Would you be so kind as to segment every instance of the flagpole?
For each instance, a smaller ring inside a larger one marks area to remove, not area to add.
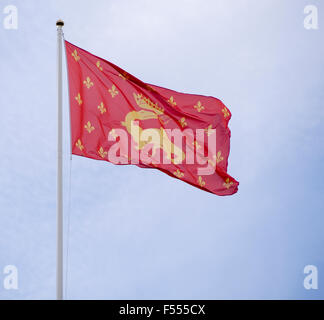
[[[56,273],[56,300],[63,300],[63,173],[62,166],[63,162],[62,155],[62,44],[63,32],[62,27],[64,26],[64,22],[61,20],[56,21],[57,31],[57,61],[58,65],[57,76],[58,102],[58,122],[57,145],[57,212],[57,250]]]

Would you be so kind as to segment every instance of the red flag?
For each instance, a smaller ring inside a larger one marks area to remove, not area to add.
[[[206,96],[180,93],[172,90],[145,83],[141,81],[117,66],[82,49],[65,40],[67,59],[69,83],[70,102],[72,153],[77,155],[99,160],[103,160],[118,164],[134,164],[141,167],[158,169],[175,178],[180,179],[203,190],[219,195],[230,195],[237,192],[239,183],[227,173],[228,159],[230,148],[230,131],[227,125],[232,115],[227,107],[218,99]]]

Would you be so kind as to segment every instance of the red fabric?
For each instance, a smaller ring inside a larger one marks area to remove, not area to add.
[[[180,93],[172,90],[145,83],[111,63],[65,41],[67,58],[69,85],[70,102],[72,153],[77,155],[99,160],[103,160],[111,162],[109,150],[120,141],[120,150],[115,153],[124,159],[121,164],[129,164],[133,163],[141,167],[158,169],[175,178],[180,179],[194,186],[218,195],[230,195],[236,193],[239,183],[227,173],[228,159],[230,148],[230,132],[228,124],[232,114],[219,99],[206,96]],[[154,160],[169,154],[164,145],[160,149],[150,139],[143,143],[136,141],[135,135],[130,134],[130,125],[136,124],[141,132],[161,132],[166,129],[177,129],[188,138],[183,140],[183,144],[178,144],[167,135],[167,140],[173,141],[174,145],[170,155],[172,163],[160,163]],[[198,164],[196,160],[191,164],[186,162],[189,158],[185,152],[187,146],[199,157],[208,161],[205,165]],[[196,136],[196,144],[193,136],[185,129],[203,129],[204,141]],[[205,175],[198,174],[198,169],[208,165],[213,167],[212,173]],[[209,154],[208,136],[212,141],[214,133],[216,145],[214,153]],[[149,158],[141,159],[136,163],[135,152],[144,152],[145,149]],[[126,133],[127,143],[122,142],[118,135],[119,129]]]

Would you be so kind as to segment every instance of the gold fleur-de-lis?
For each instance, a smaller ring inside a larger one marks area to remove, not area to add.
[[[80,59],[80,57],[78,55],[76,50],[73,50],[75,51],[71,54],[74,58],[77,63]]]
[[[224,161],[223,155],[222,157],[221,151],[218,151],[216,155],[213,156],[216,161],[216,163],[218,163],[222,161],[223,159]]]
[[[200,101],[198,101],[196,105],[193,107],[199,112],[200,112],[205,109],[203,105],[202,105]]]
[[[204,129],[204,130],[208,137],[209,136],[216,130],[214,129],[212,129],[212,125],[209,125],[208,127]]]
[[[105,107],[104,108],[104,103],[102,102],[101,101],[100,106],[99,104],[97,108],[100,110],[101,114],[103,114],[107,111]]]
[[[124,71],[123,73],[119,73],[119,78],[120,76],[123,80],[127,80],[129,78],[128,74]]]
[[[98,153],[102,158],[106,158],[105,157],[107,154],[106,150],[105,152],[104,150],[101,146],[99,150],[98,149]]]
[[[173,107],[177,105],[177,103],[175,101],[173,96],[171,96],[168,101],[168,103],[170,103]]]
[[[86,86],[88,89],[92,87],[94,85],[89,76],[88,78],[87,76],[86,80],[83,81],[83,82]]]
[[[82,101],[80,93],[78,93],[78,94],[75,98],[75,99],[78,103],[80,105],[84,102]]]
[[[224,118],[227,118],[230,114],[227,108],[225,106],[222,110],[223,114],[224,114]]]
[[[111,89],[108,90],[112,97],[113,99],[118,93],[118,92],[115,86],[116,85],[112,85]]]
[[[196,141],[195,140],[192,144],[196,150],[200,149],[201,148],[200,144]]]
[[[181,179],[184,175],[183,171],[182,173],[178,168],[175,172],[172,173],[178,178]]]
[[[94,126],[92,126],[90,121],[88,121],[86,125],[83,127],[89,132],[87,133],[91,133],[94,129],[95,130]]]
[[[115,139],[119,136],[117,134],[115,130],[116,129],[111,129],[109,133],[109,135],[110,135]]]
[[[103,69],[100,64],[100,63],[99,59],[96,63],[97,68],[101,71],[103,71]]]
[[[180,125],[184,128],[186,126],[187,126],[186,120],[184,117],[179,120]]]
[[[223,184],[224,187],[228,189],[233,185],[233,182],[229,180],[231,179],[227,178],[226,178],[225,182]]]
[[[84,148],[84,145],[83,147],[82,143],[80,139],[78,139],[75,145],[76,145],[76,148],[77,146],[80,150],[81,152]]]
[[[201,176],[199,176],[198,179],[198,185],[199,183],[200,187],[204,187],[205,185],[205,181],[203,180]]]

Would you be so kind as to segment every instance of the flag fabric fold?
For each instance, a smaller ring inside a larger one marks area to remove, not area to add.
[[[69,85],[71,134],[72,154],[122,165],[134,164],[140,167],[157,169],[175,178],[183,181],[201,189],[219,195],[230,195],[237,192],[239,183],[227,173],[231,131],[228,126],[231,115],[229,109],[217,98],[193,94],[182,93],[143,82],[119,67],[80,48],[65,40]]]

